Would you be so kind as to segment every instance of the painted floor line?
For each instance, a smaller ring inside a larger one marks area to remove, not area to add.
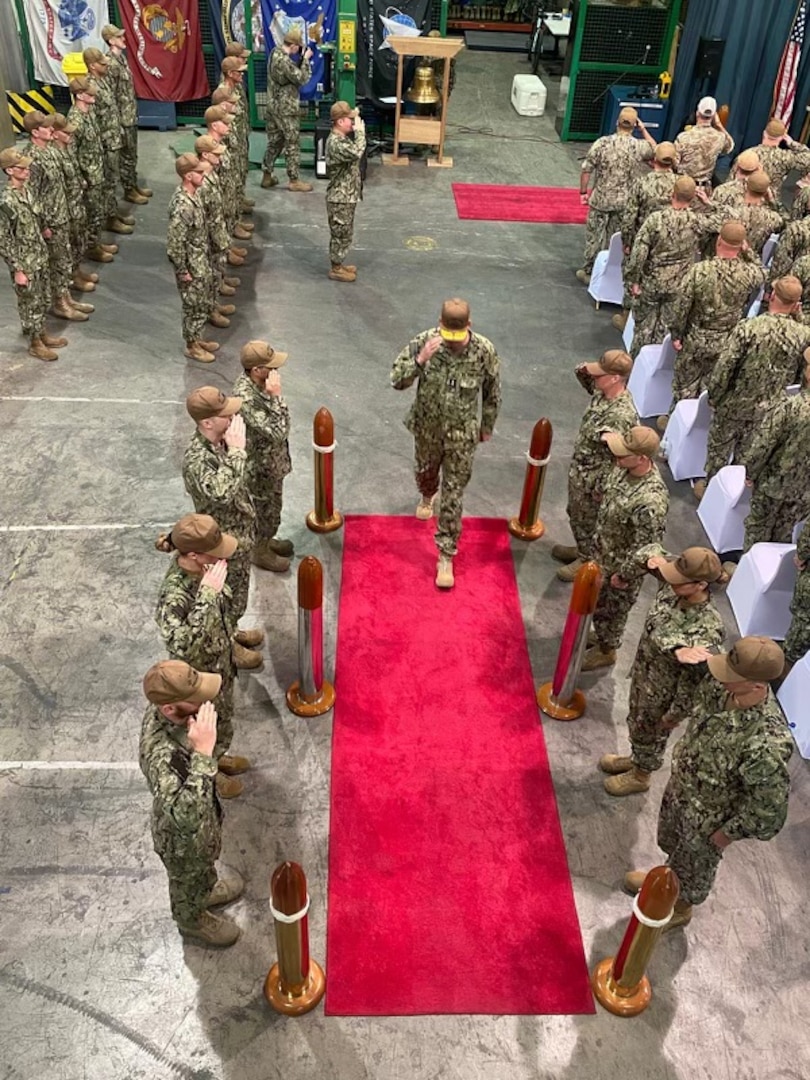
[[[160,399],[101,398],[79,397],[56,397],[34,396],[0,395],[0,401],[40,402],[59,403],[90,403],[148,405],[162,405],[181,406],[185,403],[176,400]]]
[[[96,761],[54,761],[32,760],[19,760],[17,761],[0,761],[0,771],[16,770],[37,771],[80,771],[84,770],[129,771],[139,770],[140,766],[137,761],[112,762]]]
[[[160,522],[121,523],[71,524],[43,524],[21,525],[0,525],[0,533],[53,532],[111,531],[119,531],[149,529],[162,528],[168,526],[165,520]]]

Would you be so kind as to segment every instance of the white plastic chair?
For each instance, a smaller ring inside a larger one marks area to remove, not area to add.
[[[743,466],[731,465],[723,468],[710,480],[698,508],[697,514],[713,549],[719,553],[742,550],[744,542],[744,522],[750,510],[751,489],[745,486],[746,471]]]
[[[623,342],[625,346],[625,350],[629,353],[631,351],[634,337],[635,325],[634,314],[631,310],[623,332]]]
[[[792,533],[792,542],[795,546],[797,543],[802,531],[807,523],[807,518],[795,524]]]
[[[622,270],[623,256],[623,247],[620,232],[612,234],[608,249],[598,253],[592,268],[588,292],[595,301],[597,310],[602,302],[622,306],[624,291]]]
[[[644,346],[638,353],[628,381],[628,388],[633,398],[640,417],[658,416],[668,413],[672,400],[672,382],[676,352],[671,343],[671,336],[667,335],[661,345],[655,344]]]
[[[796,549],[794,544],[756,543],[742,557],[726,590],[741,636],[760,635],[783,641],[790,626],[791,616],[789,608],[796,580],[797,570],[793,559]]]
[[[777,698],[784,713],[800,754],[804,759],[810,759],[810,710],[807,705],[810,700],[810,653],[807,653],[795,664],[777,691]]]
[[[705,477],[705,466],[709,428],[713,417],[708,402],[708,394],[704,391],[698,399],[686,399],[678,402],[669,420],[665,440],[668,465],[674,480],[680,480]]]

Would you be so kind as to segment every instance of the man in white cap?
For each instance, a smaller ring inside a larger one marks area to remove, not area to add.
[[[711,188],[711,182],[718,158],[723,155],[730,154],[734,148],[734,141],[724,127],[717,113],[717,103],[713,97],[704,97],[698,102],[695,126],[686,129],[677,136],[675,144],[679,154],[678,172],[691,176],[701,187]]]

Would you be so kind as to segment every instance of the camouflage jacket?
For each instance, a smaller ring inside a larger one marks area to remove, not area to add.
[[[252,497],[247,485],[247,456],[245,450],[229,449],[224,443],[217,448],[197,430],[184,455],[182,471],[184,483],[198,514],[208,514],[216,520],[222,530],[236,537],[242,550],[250,549],[255,539],[256,515]]]
[[[796,555],[799,560],[806,564],[810,563],[810,530],[806,527],[801,530],[798,538]]]
[[[677,293],[684,275],[697,258],[702,237],[717,229],[717,218],[715,214],[700,213],[687,208],[680,210],[669,207],[651,214],[640,228],[625,264],[624,281],[630,284],[640,284],[645,292]]]
[[[778,244],[775,250],[769,273],[770,280],[773,281],[792,272],[791,268],[796,261],[805,255],[810,254],[810,218],[804,218],[793,221],[787,225],[782,233]]]
[[[18,189],[7,184],[0,195],[0,256],[7,263],[12,274],[16,271],[21,271],[29,276],[44,269],[48,264],[48,250],[42,234],[43,225],[37,215],[34,203],[26,187]]]
[[[258,496],[263,490],[288,474],[292,469],[288,441],[290,426],[289,408],[283,396],[262,392],[245,372],[234,384],[232,394],[244,400],[240,413],[244,420],[247,431],[247,474],[251,492]]]
[[[713,205],[718,206],[725,206],[742,203],[744,199],[746,188],[745,180],[740,178],[730,178],[722,184],[718,185],[713,191],[711,196]]]
[[[599,506],[594,541],[595,557],[607,577],[615,573],[627,581],[642,577],[647,571],[647,558],[660,551],[669,503],[669,493],[657,467],[654,463],[651,470],[643,476],[635,478],[617,464],[606,481],[604,496]]]
[[[152,831],[156,841],[169,846],[180,857],[193,857],[195,853],[213,853],[219,844],[221,811],[215,791],[216,760],[189,747],[186,726],[173,723],[161,715],[157,706],[150,705],[145,713],[140,738],[139,762],[153,798],[152,813]]]
[[[185,571],[174,558],[161,586],[156,607],[155,618],[170,658],[184,661],[199,671],[218,672],[227,680],[233,679],[232,636],[235,628],[229,616],[231,592],[227,582],[220,593],[201,584],[202,574],[196,575]]]
[[[581,421],[574,444],[569,476],[590,488],[596,500],[601,498],[607,480],[615,468],[615,460],[600,436],[609,431],[625,434],[634,426],[639,424],[638,414],[631,394],[626,390],[613,399],[607,399],[600,390],[595,390]]]
[[[723,155],[730,154],[734,148],[734,141],[728,133],[711,126],[695,126],[690,129],[682,132],[676,137],[675,144],[678,154],[678,172],[692,177],[699,182],[710,180],[714,172],[718,158]]]
[[[788,763],[793,749],[793,739],[771,690],[763,703],[746,709],[728,707],[729,697],[724,686],[708,675],[698,687],[686,730],[674,749],[670,785],[686,818],[687,831],[708,837],[719,828],[732,839],[754,838],[766,841],[778,833],[785,821],[789,789]]]
[[[743,200],[737,203],[727,204],[724,208],[723,220],[739,220],[746,226],[746,237],[749,247],[761,255],[765,244],[772,234],[780,234],[786,225],[786,217],[775,209],[772,204],[748,204]]]
[[[744,464],[748,478],[754,482],[757,490],[774,499],[790,499],[794,493],[801,498],[807,491],[807,465],[810,460],[810,390],[804,387],[798,395],[779,395],[763,417],[750,444],[741,457],[740,463]],[[807,533],[810,538],[810,528]]]
[[[398,390],[407,389],[417,380],[416,398],[405,420],[405,425],[413,434],[472,444],[478,443],[479,435],[492,433],[500,406],[501,398],[499,358],[492,343],[484,337],[472,332],[466,347],[460,354],[453,353],[442,344],[429,361],[421,368],[416,362],[417,356],[428,339],[439,335],[439,328],[434,328],[417,334],[395,360],[391,374],[391,385]],[[481,413],[479,421],[479,398],[481,398]]]
[[[207,235],[209,252],[214,255],[220,255],[228,250],[230,240],[224,218],[222,189],[218,172],[214,171],[206,175],[203,183],[197,191],[203,212],[203,218]]]
[[[766,313],[751,319],[743,319],[734,330],[707,380],[709,403],[714,409],[725,405],[745,412],[758,405],[768,405],[786,386],[798,381],[804,366],[803,352],[810,344],[810,326],[787,315]]]
[[[800,220],[810,213],[810,188],[805,187],[798,191],[793,201],[791,209],[791,216],[794,221]]]
[[[302,56],[300,67],[286,54],[281,46],[276,46],[271,53],[268,66],[266,111],[268,116],[294,116],[298,114],[300,89],[310,80],[312,72],[310,61]]]
[[[730,259],[716,256],[690,266],[684,276],[673,305],[673,320],[669,328],[673,340],[682,340],[692,332],[705,330],[728,334],[744,316],[754,294],[765,282],[766,274],[760,262],[747,261],[739,257]]]
[[[810,289],[807,288],[810,283],[810,254],[799,257],[790,268],[789,273],[800,281],[803,289],[802,306],[803,312],[806,318],[810,312]]]
[[[68,120],[78,128],[73,137],[73,143],[77,159],[83,178],[89,186],[98,186],[104,183],[104,150],[94,112],[82,112],[75,104],[68,113]]]
[[[173,265],[177,277],[188,273],[195,279],[210,277],[211,271],[208,243],[208,228],[198,189],[193,195],[187,193],[182,186],[178,186],[173,195],[169,206],[168,217],[167,255]]]
[[[32,160],[30,171],[30,177],[27,187],[31,201],[42,223],[51,228],[61,229],[69,227],[70,216],[61,160],[64,156],[58,148],[51,143],[44,146],[31,146],[30,153]]]
[[[216,89],[226,88],[232,91],[231,100],[235,107],[235,111],[233,115],[229,133],[233,138],[235,145],[241,144],[243,151],[245,142],[249,134],[249,115],[243,85],[234,87],[223,77]]]
[[[591,209],[606,212],[620,210],[626,206],[628,196],[635,180],[645,175],[646,169],[644,163],[651,161],[655,150],[644,140],[628,135],[613,134],[601,137],[592,145],[582,165],[582,171],[590,174],[592,187],[589,203]]]
[[[788,173],[795,169],[806,172],[810,169],[810,149],[803,147],[794,149],[760,145],[754,147],[760,161],[760,168],[767,173],[771,181],[771,185],[777,197]]]
[[[362,197],[363,183],[360,172],[360,163],[366,148],[366,136],[364,127],[354,130],[353,138],[331,131],[326,143],[325,154],[327,170],[329,180],[326,195],[326,201],[350,203],[357,203]]]
[[[115,94],[113,82],[108,75],[94,79],[97,88],[96,93],[96,101],[93,107],[93,114],[96,119],[102,143],[106,151],[112,151],[120,149],[123,143],[122,125]]]
[[[108,54],[109,65],[107,78],[111,86],[117,106],[120,122],[123,127],[132,127],[137,125],[137,102],[131,73],[125,54],[117,55],[110,50]]]
[[[87,215],[83,204],[84,192],[84,184],[74,144],[72,142],[66,146],[58,148],[57,160],[61,169],[69,213],[72,219],[81,221]]]
[[[654,170],[648,175],[636,180],[631,189],[626,205],[621,226],[622,242],[624,247],[631,247],[641,225],[655,211],[670,206],[672,193],[677,176],[673,171]]]

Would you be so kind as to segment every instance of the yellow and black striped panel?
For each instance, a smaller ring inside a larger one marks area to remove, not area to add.
[[[30,90],[22,94],[7,92],[6,97],[14,131],[20,134],[23,130],[23,118],[25,113],[35,110],[39,110],[45,113],[53,113],[55,109],[53,88],[49,86],[44,86],[38,89]]]

